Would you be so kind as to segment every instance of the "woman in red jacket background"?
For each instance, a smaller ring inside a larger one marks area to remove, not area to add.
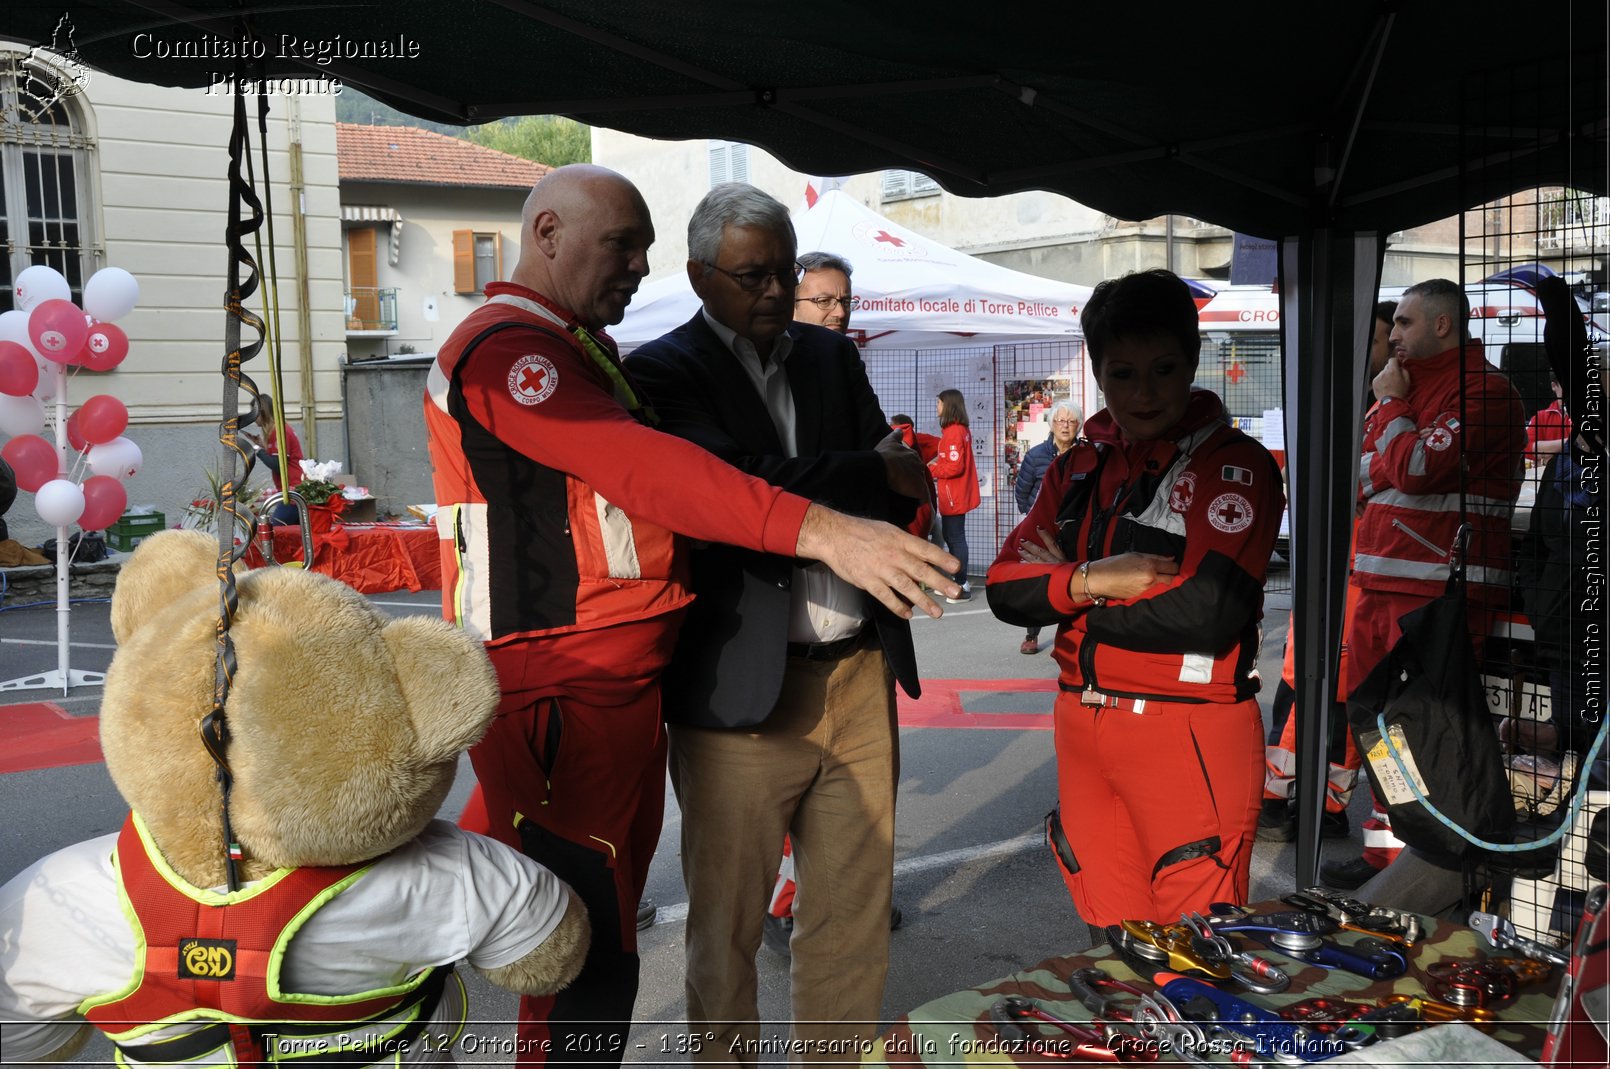
[[[980,493],[964,396],[958,389],[946,389],[937,395],[937,412],[941,433],[937,454],[928,462],[936,483],[937,502],[945,548],[961,562],[956,578],[962,588],[959,597],[946,599],[953,603],[969,600],[971,593],[968,577],[968,548],[965,529],[965,515],[980,505]]]

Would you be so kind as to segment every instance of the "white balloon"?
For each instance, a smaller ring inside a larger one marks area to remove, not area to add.
[[[85,501],[81,487],[69,479],[54,479],[42,485],[35,494],[35,509],[40,518],[47,523],[59,527],[75,524],[84,511]]]
[[[35,357],[39,368],[39,379],[32,396],[42,402],[52,402],[57,397],[59,377],[63,371],[63,366],[47,360],[42,357]]]
[[[139,298],[139,285],[133,275],[121,268],[107,267],[95,273],[84,287],[82,305],[84,311],[99,321],[108,322],[116,320],[134,308]]]
[[[45,411],[40,401],[35,396],[26,396],[22,397],[0,394],[0,431],[9,436],[15,436],[40,433],[45,424]]]
[[[71,285],[57,270],[45,265],[32,265],[18,274],[14,282],[15,308],[28,313],[40,302],[50,299],[72,300]]]
[[[106,475],[121,479],[127,478],[137,473],[143,465],[143,456],[137,444],[125,437],[118,437],[109,442],[92,446],[88,452],[88,465],[95,475]]]
[[[37,357],[41,355],[35,347],[28,332],[30,313],[14,309],[0,314],[0,340],[11,341],[23,346]]]

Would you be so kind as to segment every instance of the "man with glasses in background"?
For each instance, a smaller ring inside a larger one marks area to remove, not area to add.
[[[848,332],[851,315],[859,305],[859,299],[851,294],[851,265],[843,258],[829,253],[817,251],[803,254],[797,259],[804,272],[795,293],[793,318],[798,322],[820,325],[841,334]]]
[[[709,544],[693,551],[694,602],[665,678],[664,709],[669,728],[672,780],[683,814],[681,859],[690,904],[686,929],[686,987],[690,1026],[715,1033],[697,1057],[744,1065],[760,1062],[755,955],[762,939],[762,919],[785,833],[791,835],[800,892],[792,940],[792,1052],[805,1062],[842,1061],[876,1036],[887,966],[898,754],[894,680],[916,697],[917,674],[909,624],[823,571],[783,555]],[[734,183],[712,188],[690,219],[688,276],[703,305],[688,323],[635,351],[625,365],[643,387],[666,428],[778,487],[858,515],[905,523],[927,492],[926,467],[887,425],[855,346],[839,333],[794,320],[802,270],[787,209],[752,186]]]

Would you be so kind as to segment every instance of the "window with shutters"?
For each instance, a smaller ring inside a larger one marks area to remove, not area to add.
[[[453,233],[454,265],[454,292],[461,294],[474,294],[482,292],[487,284],[502,278],[500,233],[494,232],[478,232],[470,230],[460,230]]]
[[[741,143],[711,140],[709,144],[710,187],[730,182],[749,183],[749,145]]]
[[[0,312],[13,308],[13,280],[23,269],[36,264],[50,265],[66,277],[72,288],[72,300],[81,301],[83,281],[97,268],[98,252],[90,232],[92,192],[99,177],[93,162],[95,142],[86,132],[88,125],[82,114],[83,98],[69,72],[35,55],[0,48],[0,246],[6,253],[0,260]]]
[[[918,172],[906,170],[887,170],[883,172],[881,199],[886,202],[890,201],[937,195],[942,192],[941,187],[931,178]]]

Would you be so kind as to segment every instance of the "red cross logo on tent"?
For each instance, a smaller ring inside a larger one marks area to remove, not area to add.
[[[1208,509],[1208,518],[1213,527],[1226,533],[1233,534],[1243,531],[1253,523],[1254,515],[1251,503],[1242,495],[1235,493],[1223,493],[1214,499]]]
[[[874,240],[878,242],[887,243],[891,244],[898,248],[902,247],[906,244],[903,239],[890,234],[885,230],[879,230],[874,236]]]
[[[549,358],[538,354],[528,354],[515,362],[508,375],[507,384],[511,397],[518,403],[525,406],[536,405],[550,397],[556,388],[558,379],[557,370]]]
[[[1246,373],[1243,364],[1235,363],[1228,368],[1225,373],[1226,378],[1233,384],[1238,385]]]

